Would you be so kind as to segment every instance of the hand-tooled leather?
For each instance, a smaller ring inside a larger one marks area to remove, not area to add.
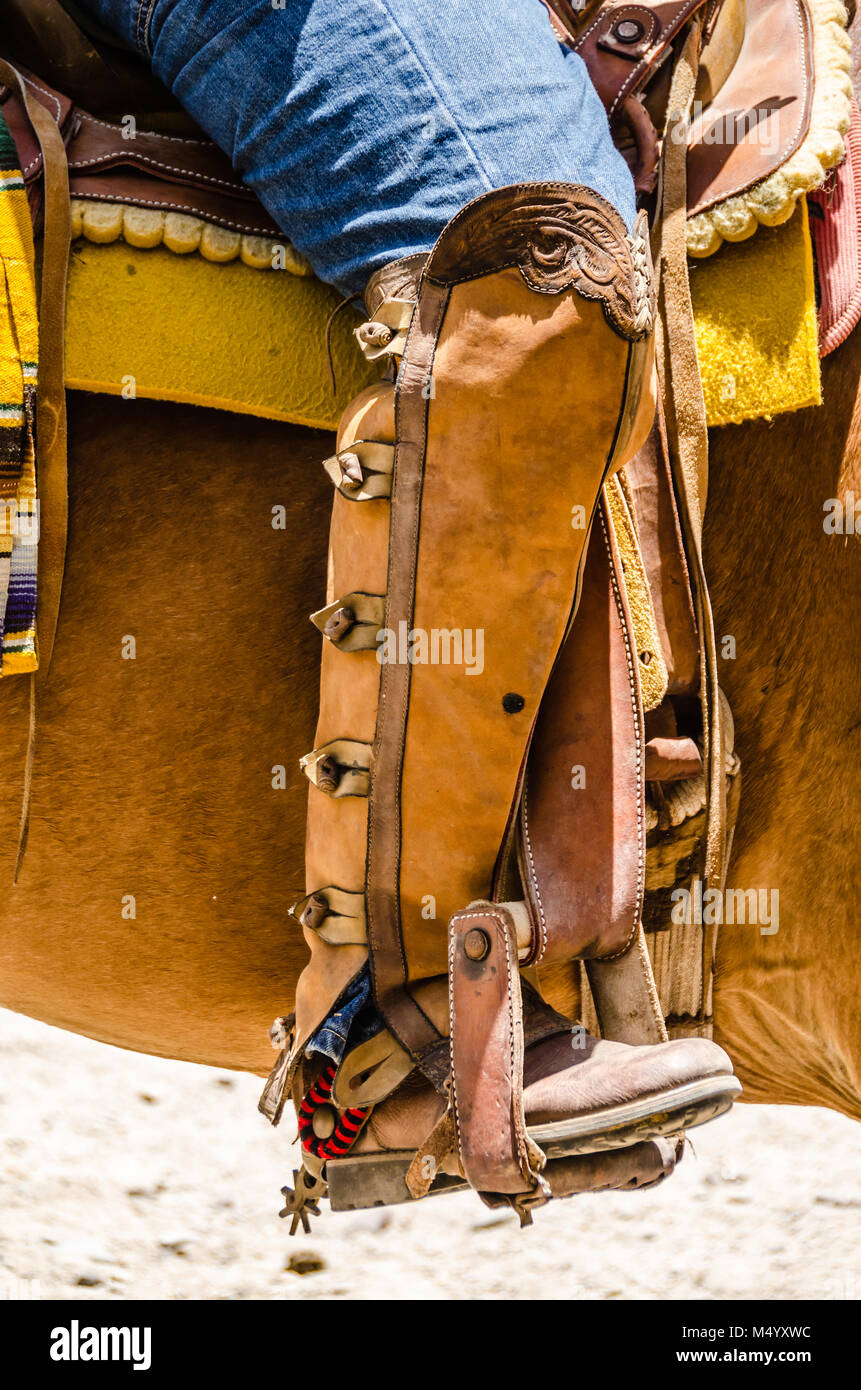
[[[645,258],[647,253],[642,226],[629,238],[621,217],[611,205],[597,193],[583,187],[557,183],[506,187],[473,201],[451,222],[429,258],[424,276],[439,285],[451,285],[515,265],[531,290],[552,296],[573,288],[585,298],[600,301],[607,321],[623,337],[633,341],[649,335],[653,320],[653,290]]]

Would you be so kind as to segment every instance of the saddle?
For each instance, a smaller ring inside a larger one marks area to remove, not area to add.
[[[554,29],[585,61],[643,195],[654,189],[661,131],[665,123],[674,49],[692,16],[701,11],[705,34],[686,138],[685,185],[688,252],[699,256],[713,253],[724,239],[750,235],[760,222],[775,223],[790,215],[804,187],[785,176],[817,118],[812,43],[821,0],[664,0],[654,4],[593,3],[578,11],[566,0],[544,0]],[[220,151],[199,131],[143,63],[65,0],[1,0],[6,55],[20,68],[20,79],[0,85],[0,107],[16,144],[35,225],[45,225],[45,150],[32,122],[34,106],[48,113],[61,139],[71,198],[93,214],[88,236],[107,241],[119,233],[132,244],[151,245],[156,235],[194,245],[206,259],[265,265],[284,236]],[[647,753],[654,804],[649,806],[650,836],[673,830],[702,816],[701,796],[694,797],[695,813],[681,818],[668,807],[666,787],[701,775],[700,755],[689,736],[677,741],[677,706],[693,699],[699,677],[699,655],[688,561],[670,481],[666,424],[659,422],[647,449],[609,494],[613,525],[630,559],[628,572],[650,731]],[[708,1027],[707,988],[702,980],[698,1006],[675,1011],[672,1025]],[[665,861],[646,907],[646,920],[656,924],[670,887]],[[784,200],[778,209],[766,186],[779,174]],[[144,214],[139,224],[121,209]]]
[[[845,57],[844,28],[823,0],[691,0],[682,3],[597,3],[578,13],[566,0],[544,0],[557,35],[585,60],[644,201],[662,207],[653,244],[662,273],[663,329],[657,352],[663,404],[645,447],[605,484],[599,508],[607,550],[590,550],[575,628],[547,689],[545,718],[530,748],[524,783],[537,810],[528,821],[524,794],[513,859],[500,870],[499,890],[518,877],[532,913],[590,921],[598,958],[632,916],[646,928],[639,950],[622,962],[587,959],[582,967],[583,1019],[619,1042],[657,1041],[669,1034],[709,1037],[716,932],[709,924],[671,921],[673,893],[695,879],[722,888],[740,786],[729,712],[718,685],[715,640],[700,544],[707,485],[706,429],[688,284],[687,257],[713,255],[724,240],[744,240],[761,225],[778,225],[842,157],[851,94],[821,114],[813,68],[814,40],[826,33]],[[161,213],[160,237],[187,235],[203,257],[263,262],[284,237],[213,145],[187,123],[143,68],[74,20],[58,0],[1,0],[0,12],[10,14],[8,62],[0,62],[0,106],[15,143],[34,221],[43,234],[43,349],[48,346],[40,422],[62,417],[62,311],[69,229],[68,200]],[[48,665],[60,594],[65,535],[53,535],[39,610],[43,665]],[[286,1026],[278,1032],[280,1054],[260,1106],[277,1123],[297,1063]],[[40,455],[41,493],[63,518],[62,430],[43,430],[55,443]],[[409,286],[379,283],[367,308],[387,344],[403,326],[378,319],[388,306],[408,303]],[[586,763],[589,783],[579,796],[555,805],[552,790],[573,765]],[[357,476],[345,474],[337,454],[326,466],[344,497],[369,484],[360,457]],[[567,861],[575,843],[589,867],[573,903]],[[124,214],[120,220],[126,240],[149,235]],[[628,752],[638,737],[643,715],[643,756],[633,768]],[[134,132],[110,115],[132,105]],[[338,612],[315,614],[327,636]],[[303,926],[320,905],[301,903]],[[572,690],[577,717],[576,745],[571,734]],[[342,1204],[356,1205],[347,1183]]]
[[[688,245],[692,256],[712,255],[724,239],[741,240],[761,224],[776,225],[790,216],[800,195],[821,183],[827,170],[841,160],[851,90],[848,42],[840,13],[822,0],[660,0],[651,6],[594,0],[579,11],[567,0],[543,0],[557,35],[583,58],[643,194],[655,187],[660,131],[664,126],[674,45],[694,14],[704,12],[704,37],[691,118],[683,133],[687,148]],[[247,235],[282,239],[282,233],[214,144],[194,125],[143,62],[125,50],[67,0],[2,0],[6,56],[28,71],[33,95],[53,114],[67,146],[71,196],[200,217],[206,223]],[[41,155],[15,93],[0,93],[35,208],[41,172]],[[845,76],[820,93],[814,70],[814,43],[826,46],[828,66]],[[817,148],[803,147],[815,126]]]

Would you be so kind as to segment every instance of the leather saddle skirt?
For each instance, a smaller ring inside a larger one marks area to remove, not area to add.
[[[82,32],[58,0],[0,0],[11,58],[38,68],[27,87],[57,121],[67,147],[74,214],[67,342],[69,386],[120,392],[131,372],[140,395],[205,404],[332,429],[345,403],[371,379],[371,370],[352,348],[353,311],[346,307],[326,329],[339,297],[314,278],[219,150],[196,129],[138,59]],[[808,174],[826,177],[821,162],[805,153],[819,87],[812,65],[817,18],[833,41],[837,75],[829,72],[831,106],[839,109],[846,35],[823,0],[724,0],[723,6],[703,5],[707,34],[688,160],[691,250],[711,251],[725,238],[743,240],[764,220],[784,221],[796,205],[796,193],[782,173],[801,158]],[[570,39],[590,67],[624,149],[637,156],[622,110],[634,102],[654,126],[663,123],[674,39],[697,3],[660,2],[654,5],[603,4]],[[767,391],[751,403],[726,396],[726,360],[720,362],[711,394],[713,422],[797,407],[819,399],[812,363],[800,374],[801,388],[785,403]],[[34,211],[38,212],[42,160],[16,95],[0,88],[0,104],[15,138]],[[793,273],[801,289],[812,280],[811,253],[795,237],[792,254]],[[783,177],[782,198],[751,211],[744,198]],[[802,340],[812,310],[805,300],[795,318],[800,352],[810,352]],[[111,111],[137,111],[135,139]],[[578,19],[563,0],[553,0],[554,22]],[[734,354],[720,325],[715,361]],[[694,276],[694,297],[708,298],[709,277]],[[285,273],[271,274],[272,249],[280,245]],[[756,355],[748,370],[751,381],[768,376]],[[327,365],[327,336],[334,369],[334,391]],[[832,146],[842,152],[843,138],[834,128]]]

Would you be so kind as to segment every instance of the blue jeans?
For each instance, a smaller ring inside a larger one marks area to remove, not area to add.
[[[631,228],[636,208],[628,167],[614,149],[605,113],[580,58],[558,44],[539,0],[280,0],[78,0],[92,15],[147,58],[156,74],[227,155],[293,244],[307,256],[318,275],[348,294],[361,293],[370,274],[394,258],[430,249],[445,224],[472,198],[494,188],[538,179],[583,183],[607,197]]]

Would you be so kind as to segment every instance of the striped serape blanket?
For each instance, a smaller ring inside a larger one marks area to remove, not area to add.
[[[34,671],[38,666],[35,625],[37,571],[38,509],[35,468],[35,400],[38,358],[38,324],[32,227],[27,197],[16,148],[0,112],[0,639],[0,676]]]

